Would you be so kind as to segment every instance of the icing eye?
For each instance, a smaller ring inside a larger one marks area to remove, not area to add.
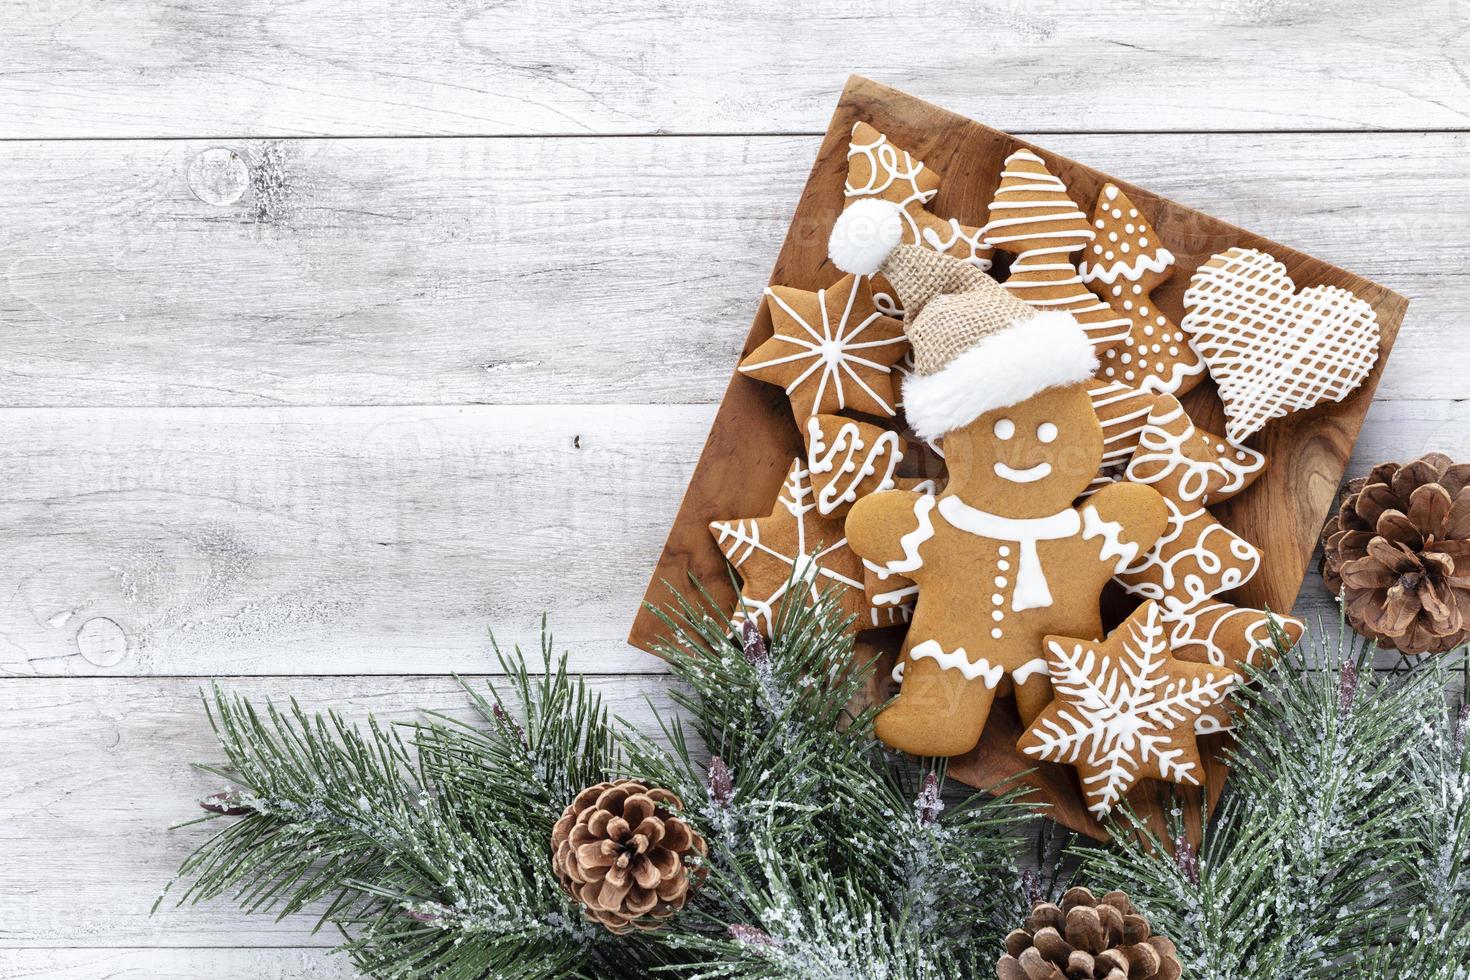
[[[1003,441],[1011,439],[1015,432],[1015,426],[1013,421],[1008,418],[1003,418],[996,421],[994,428],[994,435],[999,439]]]
[[[1058,428],[1054,423],[1048,422],[1044,422],[1036,429],[1036,436],[1039,441],[1043,443],[1051,443],[1058,437]]]

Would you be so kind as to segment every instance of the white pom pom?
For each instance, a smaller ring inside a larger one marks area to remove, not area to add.
[[[853,203],[836,220],[829,241],[829,256],[835,265],[845,272],[868,276],[876,273],[892,251],[902,241],[903,227],[899,204],[880,199],[863,199]]]

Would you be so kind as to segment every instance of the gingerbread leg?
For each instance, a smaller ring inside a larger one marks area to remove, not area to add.
[[[1033,673],[1015,684],[1015,694],[1019,716],[1023,725],[1029,726],[1054,698],[1049,674],[1044,671]]]
[[[967,680],[958,670],[942,668],[933,659],[916,660],[907,659],[901,692],[895,702],[881,713],[876,720],[876,734],[886,745],[917,756],[949,757],[963,754],[977,745],[996,692],[982,679]]]

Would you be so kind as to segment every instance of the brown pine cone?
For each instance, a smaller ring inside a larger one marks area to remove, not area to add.
[[[1134,910],[1125,892],[1112,891],[1098,901],[1088,889],[1079,887],[1065,892],[1060,906],[1047,902],[1036,902],[1022,929],[1013,930],[1005,939],[1006,952],[997,963],[998,980],[1178,980],[1183,972],[1174,944],[1164,937],[1151,935],[1147,921]]]
[[[655,929],[685,905],[691,885],[691,873],[697,882],[706,873],[699,859],[706,854],[706,843],[675,811],[684,807],[676,794],[628,779],[598,784],[583,791],[564,811],[552,833],[553,869],[564,890],[584,907],[585,914],[616,934]]]
[[[1384,647],[1394,647],[1407,654],[1442,653],[1462,644],[1470,637],[1470,486],[1470,464],[1454,464],[1443,454],[1430,454],[1411,464],[1384,463],[1373,468],[1368,477],[1348,483],[1340,507],[1324,531],[1323,577],[1330,591],[1342,596],[1347,620],[1354,630]]]

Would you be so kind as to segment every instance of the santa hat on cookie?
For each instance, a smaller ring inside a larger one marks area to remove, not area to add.
[[[1040,311],[1025,304],[975,266],[924,247],[901,244],[904,226],[898,205],[878,198],[856,201],[839,216],[829,240],[829,257],[844,272],[870,276],[881,274],[893,286],[905,314],[905,330],[914,352],[915,370],[904,385],[903,398],[908,423],[921,438],[932,439],[963,426],[989,411],[1018,403],[1046,389],[1083,382],[1091,378],[1099,365],[1092,344],[1076,319],[1065,311]]]

